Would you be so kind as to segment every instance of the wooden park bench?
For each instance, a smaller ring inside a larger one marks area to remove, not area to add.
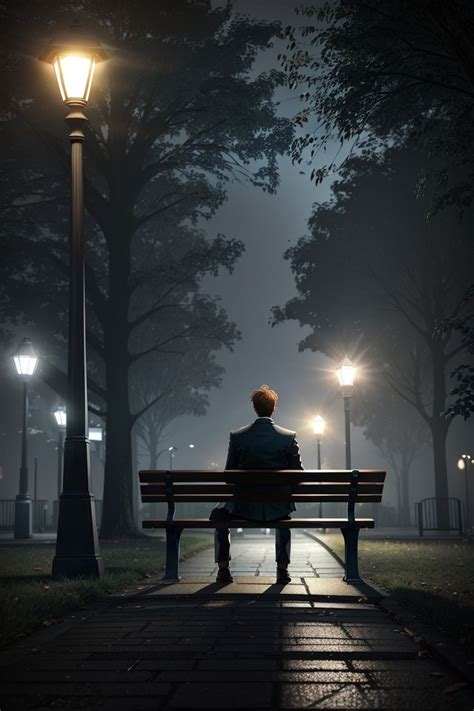
[[[340,528],[345,542],[345,579],[348,583],[360,581],[358,566],[358,535],[361,528],[374,528],[374,518],[356,518],[355,513],[355,503],[375,503],[381,501],[386,472],[381,470],[366,469],[362,470],[265,470],[249,471],[237,470],[215,471],[181,470],[143,470],[139,472],[142,503],[164,502],[168,504],[168,514],[166,519],[147,519],[142,522],[143,529],[166,529],[166,564],[164,580],[171,583],[179,580],[179,541],[184,528],[204,529],[229,528],[257,528],[261,527],[313,529],[326,528]],[[255,501],[277,501],[288,500],[288,495],[272,494],[271,485],[291,484],[291,499],[294,503],[339,502],[347,503],[347,516],[343,518],[294,518],[276,521],[254,521],[235,519],[220,521],[210,521],[206,518],[175,518],[175,504],[195,502],[214,504],[234,500]],[[269,485],[268,494],[234,496],[234,485]]]

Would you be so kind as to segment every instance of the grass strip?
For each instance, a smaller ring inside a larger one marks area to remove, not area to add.
[[[385,588],[393,598],[408,608],[424,621],[434,625],[448,634],[471,655],[474,643],[474,542],[469,539],[458,541],[402,541],[361,539],[359,545],[359,566],[361,576],[367,581]],[[322,538],[340,558],[344,559],[344,547],[342,536],[330,534]]]
[[[162,541],[150,539],[144,541],[136,539],[102,542],[100,546],[106,569],[104,576],[99,579],[54,580],[50,577],[55,546],[28,545],[4,546],[0,547],[0,645],[5,646],[41,628],[47,627],[61,620],[66,614],[83,609],[93,603],[104,599],[111,594],[125,591],[131,588],[140,590],[140,583],[146,585],[158,582],[161,577],[164,563],[164,546]],[[181,542],[181,557],[185,558],[212,545],[210,536],[189,533],[183,535]]]

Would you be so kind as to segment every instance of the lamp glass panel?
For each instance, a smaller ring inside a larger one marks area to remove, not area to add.
[[[325,421],[321,416],[317,416],[314,420],[313,425],[314,433],[318,435],[322,435],[324,433],[325,425]]]
[[[95,63],[92,57],[77,55],[64,55],[57,58],[54,63],[55,72],[63,101],[67,101],[75,99],[79,99],[83,101],[87,101],[89,97],[94,70]]]
[[[66,411],[65,409],[59,408],[54,412],[54,414],[58,427],[66,427],[67,418]]]
[[[345,364],[341,364],[337,372],[339,380],[341,386],[352,386],[354,383],[356,369],[354,365]]]
[[[33,375],[38,361],[37,357],[30,355],[14,355],[14,362],[18,375],[29,376]]]
[[[89,439],[92,441],[102,441],[103,437],[103,432],[101,427],[93,427],[89,428]]]

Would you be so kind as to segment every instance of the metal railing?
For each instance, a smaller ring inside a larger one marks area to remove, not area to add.
[[[48,504],[48,500],[32,500],[32,508],[33,530],[40,532],[45,531],[47,526]],[[13,529],[15,524],[15,499],[0,499],[0,529]]]
[[[0,499],[0,529],[14,529],[15,513],[15,499]]]
[[[424,536],[424,531],[457,531],[461,536],[463,533],[463,526],[462,503],[459,499],[450,497],[448,498],[441,498],[431,497],[422,500],[415,504],[415,517],[420,536]],[[440,526],[439,515],[440,510],[447,515],[447,520]]]

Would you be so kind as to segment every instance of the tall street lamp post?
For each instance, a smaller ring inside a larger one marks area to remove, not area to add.
[[[53,513],[54,525],[57,527],[59,511],[59,503],[62,487],[63,463],[64,434],[67,422],[66,411],[64,407],[60,406],[53,412],[58,428],[58,443],[57,448],[58,452],[57,471],[57,498],[53,505]]]
[[[466,528],[470,530],[470,510],[469,506],[470,502],[469,491],[469,475],[470,465],[474,465],[474,459],[470,455],[466,454],[462,454],[461,458],[459,459],[457,464],[458,468],[465,473],[465,480],[466,502]]]
[[[87,415],[88,411],[86,362],[85,309],[84,205],[83,157],[84,129],[87,119],[83,111],[89,98],[96,63],[105,60],[107,56],[100,43],[85,34],[79,24],[75,23],[71,27],[69,33],[54,40],[40,58],[53,65],[62,99],[68,108],[66,119],[71,147],[71,226],[68,359],[67,423],[64,447],[64,463],[63,492],[60,498],[56,553],[53,563],[53,577],[99,577],[103,571],[103,562],[99,552],[95,513],[95,508],[90,492],[90,449],[87,434]]]
[[[351,401],[352,393],[356,370],[355,366],[347,356],[342,361],[337,369],[337,373],[340,385],[344,403],[345,423],[345,451],[346,469],[350,470],[352,468],[351,461],[351,440],[350,423]]]
[[[321,444],[322,436],[324,432],[326,423],[324,419],[318,414],[314,420],[313,425],[313,429],[315,434],[317,438],[317,466],[318,470],[321,470]],[[319,518],[322,518],[322,501],[319,501]]]
[[[14,539],[27,539],[32,538],[32,505],[31,498],[28,492],[27,440],[28,420],[28,384],[36,369],[38,358],[29,339],[25,338],[19,346],[13,357],[16,370],[23,382],[23,403],[21,460],[19,484],[19,491],[15,501],[15,516]]]

